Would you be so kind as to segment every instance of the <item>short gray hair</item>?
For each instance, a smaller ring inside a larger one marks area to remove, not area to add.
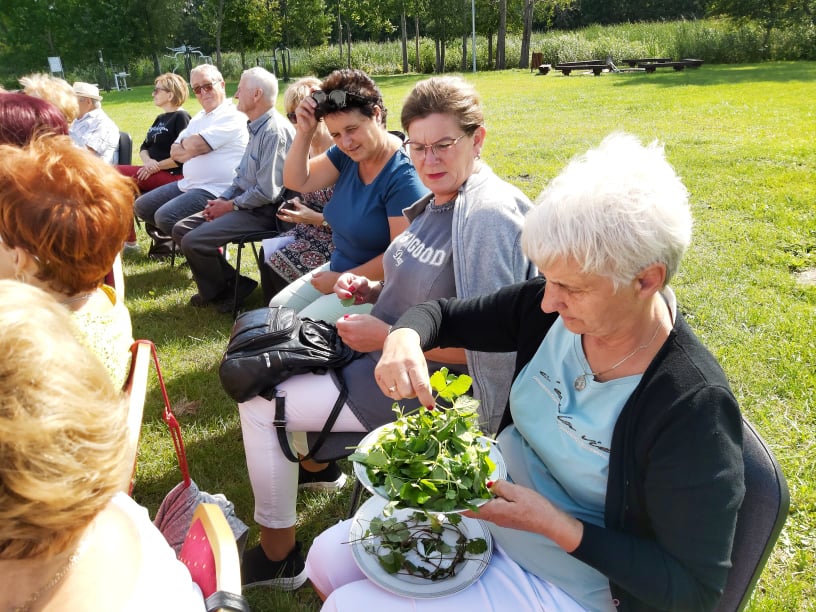
[[[193,67],[190,72],[190,80],[192,81],[193,74],[202,73],[208,75],[213,82],[223,82],[224,80],[222,75],[216,66],[209,64],[200,64],[200,65]]]
[[[600,146],[576,158],[543,190],[525,221],[522,237],[522,248],[529,259],[543,270],[562,258],[574,258],[585,272],[609,277],[617,288],[634,279],[641,270],[655,262],[666,265],[666,284],[674,276],[691,239],[692,222],[687,190],[665,157],[663,147],[656,141],[645,147],[633,135],[614,133],[604,139]]]
[[[277,77],[272,73],[261,67],[257,66],[243,71],[241,79],[248,78],[254,86],[262,90],[265,101],[271,105],[275,104],[278,93],[278,84]]]

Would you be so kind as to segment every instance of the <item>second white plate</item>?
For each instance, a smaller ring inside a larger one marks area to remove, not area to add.
[[[362,538],[371,520],[380,515],[387,501],[380,497],[372,497],[367,500],[356,513],[351,523],[349,537],[353,555],[361,571],[371,580],[386,590],[397,595],[413,598],[435,598],[449,596],[466,588],[478,579],[488,566],[493,550],[492,537],[483,521],[463,517],[460,527],[468,539],[483,537],[487,543],[487,550],[479,555],[470,555],[461,563],[453,576],[435,581],[416,576],[401,574],[389,574],[380,564],[376,556],[366,550]],[[396,509],[392,516],[400,520],[415,511],[411,509]]]

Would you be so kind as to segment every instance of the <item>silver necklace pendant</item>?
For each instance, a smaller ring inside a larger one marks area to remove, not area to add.
[[[580,392],[586,388],[587,383],[586,378],[586,374],[583,373],[574,379],[574,386],[575,390]]]

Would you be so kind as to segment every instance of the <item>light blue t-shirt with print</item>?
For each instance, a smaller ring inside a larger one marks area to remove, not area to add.
[[[511,413],[515,424],[504,430],[497,440],[512,481],[537,491],[570,515],[593,524],[603,525],[610,446],[615,423],[625,403],[641,379],[640,374],[600,383],[587,376],[587,386],[580,391],[575,390],[574,381],[580,374],[591,372],[581,345],[581,337],[567,330],[559,317],[547,334],[538,350],[513,383],[510,398]],[[551,582],[566,592],[588,610],[614,610],[608,580],[603,574],[571,556],[546,537],[527,532],[490,525],[491,533],[512,558],[528,571]]]

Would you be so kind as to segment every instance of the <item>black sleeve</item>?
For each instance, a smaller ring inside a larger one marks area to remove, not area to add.
[[[407,327],[416,330],[420,336],[423,351],[436,347],[454,347],[483,352],[512,352],[518,349],[521,330],[531,306],[537,309],[539,302],[536,296],[543,290],[543,279],[537,278],[531,280],[507,286],[492,294],[466,299],[450,298],[427,302],[412,307],[401,316],[392,328]]]

